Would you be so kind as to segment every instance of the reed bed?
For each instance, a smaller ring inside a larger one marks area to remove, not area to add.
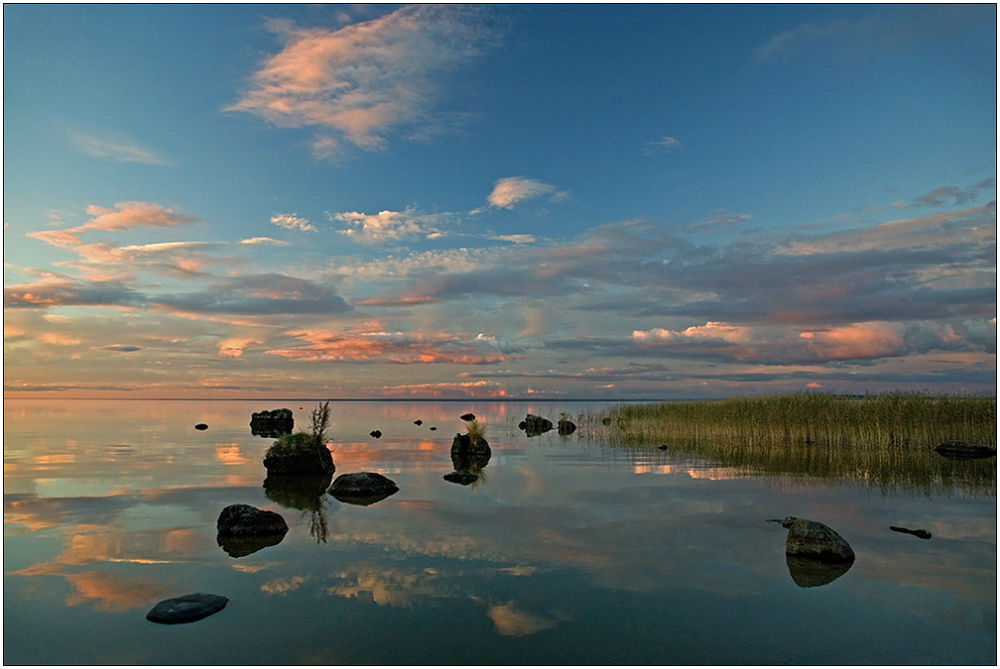
[[[959,489],[996,496],[996,458],[961,462],[944,459],[931,449],[944,441],[955,440],[996,447],[996,397],[971,395],[953,396],[897,393],[857,396],[810,393],[798,393],[758,397],[741,397],[715,401],[697,401],[615,406],[608,414],[582,416],[583,424],[611,445],[644,448],[667,445],[671,450],[691,454],[753,474],[775,474],[861,481],[874,487],[913,486],[928,493]]]

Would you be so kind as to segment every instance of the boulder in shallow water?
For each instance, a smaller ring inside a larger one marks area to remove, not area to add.
[[[232,504],[223,509],[217,521],[217,531],[220,535],[243,536],[284,534],[288,531],[288,527],[282,516],[275,512],[261,509],[245,504]]]
[[[201,430],[199,431],[207,430],[209,426],[207,424],[203,423],[199,423],[194,426],[196,430]]]
[[[454,471],[443,476],[444,480],[462,485],[468,485],[480,479],[479,476],[468,471]]]
[[[780,524],[789,530],[786,542],[786,555],[810,558],[832,563],[841,562],[853,562],[855,558],[854,551],[842,537],[829,527],[819,522],[788,516]]]
[[[997,450],[988,446],[977,445],[962,441],[948,441],[937,446],[934,450],[942,456],[954,460],[963,460],[982,459],[996,456]]]
[[[577,426],[571,421],[562,417],[557,424],[557,428],[559,436],[567,436],[575,432]]]
[[[471,413],[467,413],[460,416],[460,419],[467,422],[469,421],[476,420],[476,418],[475,414]]]
[[[168,624],[175,624],[193,622],[213,614],[223,609],[229,601],[227,597],[206,593],[193,593],[179,597],[165,600],[158,603],[147,613],[146,618],[153,622]]]
[[[250,424],[251,432],[254,435],[269,438],[275,438],[292,433],[294,427],[294,420],[292,410],[285,408],[252,413]]]
[[[334,480],[329,492],[334,497],[342,502],[358,505],[367,506],[382,500],[395,493],[400,489],[393,481],[378,473],[364,472],[340,475]]]
[[[276,440],[266,453],[263,463],[269,474],[298,475],[316,475],[331,474],[336,470],[330,451],[321,440],[313,435],[301,433],[282,436]]]
[[[529,413],[524,420],[519,423],[518,428],[526,432],[527,437],[537,436],[553,429],[553,425],[551,421],[545,418],[534,415]]]

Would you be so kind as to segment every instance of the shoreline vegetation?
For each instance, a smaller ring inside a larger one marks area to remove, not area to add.
[[[899,392],[859,396],[818,393],[803,393],[697,401],[618,405],[607,412],[586,414],[582,419],[590,430],[614,446],[644,449],[661,447],[714,462],[749,475],[779,475],[861,482],[884,489],[896,486],[914,487],[927,493],[959,490],[996,497],[996,457],[963,461],[946,459],[932,449],[947,441],[959,441],[996,448],[997,442],[997,397],[978,395],[929,395]]]

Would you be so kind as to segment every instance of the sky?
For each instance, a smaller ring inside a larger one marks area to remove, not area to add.
[[[8,398],[409,398],[676,399],[799,391],[996,393],[997,5],[138,5],[6,5],[4,9],[4,394]]]

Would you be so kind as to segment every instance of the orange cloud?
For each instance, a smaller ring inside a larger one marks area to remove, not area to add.
[[[371,360],[401,364],[426,363],[486,364],[504,361],[514,357],[500,351],[492,338],[480,336],[473,340],[461,335],[442,333],[367,332],[363,333],[343,333],[320,330],[304,330],[289,334],[308,343],[303,347],[271,349],[267,353],[302,361],[313,362],[367,361]]]

